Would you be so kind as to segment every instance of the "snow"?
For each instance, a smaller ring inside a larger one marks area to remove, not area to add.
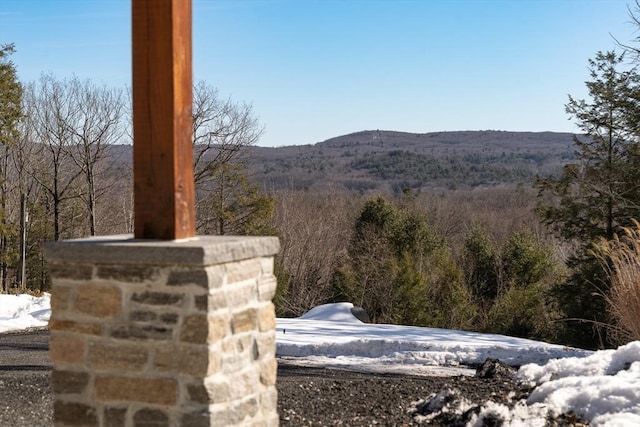
[[[325,364],[330,362],[338,366],[370,364],[379,365],[399,364],[410,365],[407,370],[414,374],[417,366],[452,366],[480,364],[489,357],[498,359],[511,365],[521,365],[529,363],[543,363],[551,359],[572,356],[587,356],[588,351],[543,343],[526,339],[498,335],[430,328],[379,324],[364,324],[351,314],[352,303],[338,303],[316,307],[301,317],[293,319],[277,318],[277,337],[278,355],[282,357],[305,358],[308,364]]]
[[[494,402],[485,403],[469,422],[467,426],[482,426],[484,418],[501,419],[505,426],[531,427],[544,425],[546,417],[572,411],[590,422],[590,426],[604,426],[611,427],[640,425],[640,342],[633,342],[615,349],[594,352],[508,336],[429,328],[363,323],[352,314],[353,305],[348,302],[316,307],[301,317],[292,319],[278,318],[276,332],[277,354],[281,362],[366,371],[410,373],[414,375],[453,375],[474,373],[465,365],[482,363],[489,356],[520,367],[516,375],[517,380],[536,386],[527,400],[518,402],[513,409]],[[24,295],[0,295],[0,332],[46,326],[50,316],[50,294],[39,297]],[[428,401],[423,400],[422,404],[448,411],[466,411],[470,405],[461,400],[455,408],[443,404],[451,390],[444,390]]]
[[[546,405],[552,412],[561,413],[580,407],[577,411],[585,418],[591,420],[592,426],[619,426],[640,425],[640,342],[636,341],[620,347],[616,350],[599,351],[583,358],[574,357],[552,360],[543,366],[529,365],[522,366],[516,375],[519,380],[533,383],[537,386],[527,400],[528,405],[541,404]]]
[[[47,326],[51,312],[50,307],[50,295],[46,293],[40,298],[25,294],[17,295],[10,295],[0,294],[0,332],[27,329],[33,327],[40,327]]]

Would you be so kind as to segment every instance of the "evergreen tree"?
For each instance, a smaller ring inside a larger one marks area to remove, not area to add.
[[[486,230],[477,224],[472,226],[465,240],[463,255],[465,275],[466,282],[480,306],[486,306],[494,300],[498,293],[499,280],[498,273],[498,254]]]
[[[348,248],[348,254],[342,267],[338,269],[335,282],[336,291],[334,301],[345,300],[365,308],[374,322],[453,328],[467,327],[474,316],[469,293],[463,284],[461,271],[455,263],[444,240],[437,237],[430,228],[424,213],[411,204],[397,205],[389,202],[381,196],[365,202],[356,221],[354,234]]]
[[[199,231],[209,234],[228,235],[270,235],[274,233],[270,225],[275,206],[274,200],[270,197],[261,193],[256,185],[250,183],[246,174],[244,165],[240,163],[214,163],[209,166],[209,171],[211,182],[208,187],[201,189],[198,204]]]
[[[528,231],[522,231],[512,234],[501,250],[500,282],[498,286],[498,292],[488,313],[488,331],[509,335],[544,340],[553,340],[557,338],[559,328],[556,322],[559,316],[555,301],[551,296],[551,289],[564,279],[563,271],[553,259],[551,249]]]
[[[541,198],[539,210],[545,222],[561,236],[589,248],[593,242],[602,237],[610,239],[625,226],[629,226],[631,218],[640,216],[640,170],[633,167],[638,163],[640,112],[640,77],[635,68],[620,71],[624,64],[624,54],[598,52],[595,59],[589,60],[592,81],[586,83],[591,101],[577,100],[570,96],[565,110],[576,119],[578,126],[586,135],[574,137],[576,148],[576,162],[565,166],[560,177],[543,179],[537,182]]]
[[[15,224],[9,224],[7,208],[8,198],[10,191],[8,179],[10,148],[19,135],[18,127],[22,112],[21,106],[22,100],[22,86],[18,79],[16,66],[7,58],[15,52],[15,46],[12,44],[0,45],[0,281],[3,290],[7,290],[7,267],[14,251],[9,246],[10,231],[15,229]]]
[[[21,109],[22,87],[18,79],[16,67],[13,62],[8,59],[10,55],[15,52],[15,47],[12,43],[5,45],[0,45],[0,145],[8,147],[18,135],[18,123],[21,117]]]
[[[606,322],[604,298],[599,297],[607,292],[606,276],[589,252],[593,244],[602,238],[610,239],[631,223],[631,218],[640,218],[640,171],[637,167],[640,162],[639,136],[640,114],[640,78],[635,67],[625,66],[624,54],[598,52],[589,62],[591,81],[586,82],[590,100],[580,100],[570,97],[565,109],[575,120],[584,135],[575,137],[576,162],[565,166],[560,177],[538,180],[539,198],[538,211],[547,225],[577,248],[569,260],[569,266],[574,269],[569,281],[556,290],[567,319],[582,319],[570,327],[569,337],[576,346],[600,346],[601,339],[594,333],[593,326]]]

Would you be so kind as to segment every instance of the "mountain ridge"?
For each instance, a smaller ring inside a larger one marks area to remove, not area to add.
[[[377,191],[400,191],[403,187],[449,189],[499,185],[529,185],[536,177],[558,174],[564,164],[573,160],[573,133],[547,131],[543,132],[527,132],[484,130],[480,131],[449,131],[421,133],[381,130],[364,130],[335,137],[313,144],[279,147],[251,147],[250,169],[255,180],[268,189],[296,189],[315,190],[328,189],[364,192]]]

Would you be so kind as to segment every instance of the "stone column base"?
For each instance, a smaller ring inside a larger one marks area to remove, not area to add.
[[[273,257],[279,249],[278,239],[270,237],[201,237],[180,241],[137,241],[128,236],[111,236],[50,243],[43,246],[52,281],[52,304],[50,356],[53,362],[54,420],[56,426],[183,426],[278,425],[275,346],[275,313],[272,301],[277,286],[273,271]]]

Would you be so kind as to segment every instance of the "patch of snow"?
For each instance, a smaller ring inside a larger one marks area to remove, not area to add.
[[[515,378],[537,385],[526,402],[531,405],[538,403],[546,406],[550,412],[558,414],[572,411],[591,422],[591,426],[635,425],[627,423],[631,420],[640,421],[640,342],[633,342],[613,350],[603,350],[583,358],[572,357],[550,361],[543,366],[529,365],[522,366]]]
[[[351,311],[355,306],[351,303],[342,302],[344,303],[338,303],[321,305],[313,308],[299,318],[302,319],[316,321],[329,321],[334,322],[363,324],[363,322],[356,318]]]
[[[427,399],[421,400],[414,403],[415,408],[409,411],[413,414],[414,420],[420,423],[431,421],[443,414],[449,414],[460,415],[473,407],[472,403],[461,397],[458,390],[446,388],[439,392],[431,394]]]
[[[47,326],[51,314],[50,303],[50,294],[46,293],[41,297],[37,297],[25,294],[17,295],[10,295],[0,294],[0,332],[19,330],[35,327],[42,327]]]

